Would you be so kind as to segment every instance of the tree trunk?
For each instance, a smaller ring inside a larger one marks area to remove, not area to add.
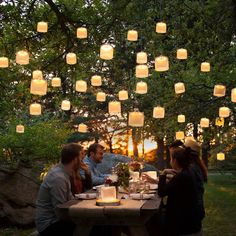
[[[109,142],[108,140],[109,144],[110,153],[113,153],[112,142],[112,138],[113,137],[109,138]]]
[[[134,157],[138,157],[138,144],[136,136],[136,130],[134,127],[132,130],[132,137],[133,149],[133,153]]]
[[[166,166],[166,162],[164,158],[164,140],[160,138],[157,137],[156,140],[158,146],[157,147],[157,167],[159,170],[163,170]]]
[[[207,168],[208,168],[208,159],[209,155],[210,145],[208,141],[207,143],[203,143],[202,146],[202,159]]]

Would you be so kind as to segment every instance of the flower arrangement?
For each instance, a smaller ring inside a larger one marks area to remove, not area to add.
[[[129,164],[129,169],[132,171],[141,171],[142,168],[142,164],[140,162],[136,161],[131,161]]]
[[[117,183],[119,187],[120,186],[121,186],[125,188],[128,188],[129,184],[130,175],[129,168],[129,163],[124,163],[120,162],[115,166],[114,170],[118,177]]]

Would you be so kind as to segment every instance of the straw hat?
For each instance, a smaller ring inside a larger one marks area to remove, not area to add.
[[[198,153],[200,153],[201,147],[201,145],[192,137],[186,137],[185,139],[184,146],[189,147],[194,151]]]

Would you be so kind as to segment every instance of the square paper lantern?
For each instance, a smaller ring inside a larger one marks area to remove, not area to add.
[[[136,70],[135,74],[136,72],[136,77],[139,78],[147,78],[149,75],[148,66],[146,65],[138,65],[136,66]]]
[[[177,119],[178,123],[184,123],[185,121],[185,115],[178,115]]]
[[[24,131],[25,129],[23,125],[17,125],[16,128],[16,132],[19,133],[24,133]]]
[[[52,87],[61,87],[61,79],[59,77],[56,77],[52,78],[52,79],[51,83]]]
[[[168,71],[169,69],[169,62],[168,57],[164,56],[158,56],[160,57],[156,57],[155,60],[155,70],[159,72]]]
[[[96,100],[100,102],[105,102],[106,100],[106,94],[103,92],[98,92],[96,96]]]
[[[226,87],[223,85],[216,85],[215,84],[214,89],[213,95],[217,97],[221,97],[225,96],[226,91]]]
[[[41,110],[42,112],[41,105],[38,103],[34,103],[30,105],[30,114],[35,116],[40,115],[41,115]]]
[[[180,82],[179,83],[175,83],[174,88],[175,86],[175,93],[177,94],[181,94],[185,92],[185,87],[184,83]]]
[[[87,38],[87,28],[83,27],[79,27],[78,29],[77,27],[77,38],[83,39]]]
[[[120,90],[122,91],[119,91],[118,96],[119,96],[119,100],[124,101],[122,100],[127,100],[128,98],[128,91],[124,90]]]
[[[6,57],[0,57],[0,68],[7,68],[9,65],[9,59]]]
[[[78,130],[78,131],[82,133],[86,133],[87,131],[87,125],[86,125],[82,123],[80,125],[79,123]]]
[[[161,34],[166,33],[167,29],[167,27],[166,23],[162,22],[158,22],[157,24],[156,22],[156,32],[159,33],[163,33]]]
[[[201,65],[201,71],[204,72],[210,72],[210,63],[206,62],[202,62]]]
[[[183,60],[187,59],[187,50],[182,48],[180,49],[178,49],[177,52],[177,59]]]
[[[148,90],[147,85],[147,83],[145,82],[138,82],[136,85],[136,93],[141,94],[146,94],[147,92],[147,88]]]
[[[217,160],[221,161],[225,160],[225,154],[221,152],[219,153],[217,153]]]
[[[95,75],[91,77],[91,85],[94,86],[101,86],[102,85],[102,81],[101,76],[97,75]]]
[[[143,64],[147,63],[147,53],[145,52],[139,52],[138,54],[137,52],[136,58],[136,62],[139,64]]]
[[[30,89],[30,93],[35,95],[39,95],[41,96],[46,95],[47,91],[47,81],[43,79],[32,79],[31,82]]]
[[[200,126],[203,128],[205,128],[209,127],[209,119],[207,118],[201,118],[200,122]]]
[[[222,118],[218,117],[217,117],[215,121],[215,125],[218,126],[219,126],[223,127],[224,125],[224,118],[220,117]]]
[[[71,106],[71,104],[69,100],[63,100],[61,104],[61,109],[66,111],[70,110]]]
[[[129,30],[127,34],[127,40],[132,41],[137,41],[138,39],[138,32],[135,30]]]
[[[230,109],[227,107],[220,107],[219,110],[219,117],[221,117],[226,118],[230,116]]]
[[[106,60],[111,60],[113,57],[113,51],[114,51],[112,46],[108,44],[103,44],[102,46],[101,44],[100,51],[100,58]]]
[[[108,107],[109,114],[116,114],[121,113],[121,103],[118,101],[112,101],[114,102],[109,102]]]
[[[156,106],[158,107],[154,107],[153,112],[153,117],[156,118],[164,118],[165,114],[165,108],[164,107],[160,107]]]
[[[67,53],[66,56],[66,63],[70,65],[73,65],[77,63],[77,58],[75,53]]]
[[[48,23],[46,22],[38,22],[37,25],[37,32],[44,33],[46,33],[48,30]]]
[[[144,113],[142,112],[129,112],[128,124],[133,127],[142,127],[144,124]]]
[[[76,91],[79,92],[86,92],[87,90],[87,82],[82,80],[77,80],[76,83]]]
[[[185,136],[185,135],[183,131],[179,131],[177,132],[176,133],[176,140],[183,140]]]
[[[25,65],[29,64],[29,55],[27,51],[21,50],[23,51],[18,51],[16,54],[16,63],[21,65]]]
[[[233,88],[231,91],[231,100],[232,102],[236,102],[236,88]]]
[[[101,187],[101,198],[104,202],[108,202],[112,201],[111,202],[115,200],[117,198],[116,194],[116,190],[115,186],[110,186],[108,187],[105,186]]]

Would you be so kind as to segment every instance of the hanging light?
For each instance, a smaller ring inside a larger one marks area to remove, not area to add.
[[[203,128],[205,128],[209,127],[209,119],[207,118],[201,118],[200,122],[200,126]]]
[[[142,127],[144,124],[144,113],[142,112],[129,112],[128,124],[133,127]]]
[[[136,68],[136,77],[139,78],[144,78],[148,77],[149,73],[148,72],[148,66],[146,65],[137,65]]]
[[[210,63],[206,62],[202,62],[201,65],[201,71],[204,72],[209,72],[210,70]]]
[[[41,21],[43,22],[38,22],[37,25],[37,32],[44,33],[46,33],[48,30],[48,24],[49,23],[45,22]]]
[[[221,152],[219,153],[217,153],[217,160],[221,161],[225,160],[225,154]]]
[[[70,110],[71,106],[71,104],[69,100],[63,100],[61,104],[61,109],[66,111]]]
[[[77,80],[76,83],[76,91],[79,92],[86,92],[87,90],[87,82],[82,80]]]
[[[166,23],[162,22],[158,22],[157,24],[156,22],[156,32],[159,33],[166,33],[167,29],[167,27]]]
[[[58,77],[53,77],[51,81],[51,83],[52,87],[61,87],[61,79]]]
[[[181,115],[183,114],[179,115],[178,114],[177,121],[180,123],[184,123],[185,121],[185,115]]]
[[[24,133],[24,129],[25,129],[23,125],[17,125],[16,128],[16,132],[19,133]]]
[[[96,100],[100,102],[105,102],[106,100],[106,94],[103,92],[98,92],[96,96]]]
[[[43,75],[41,70],[34,70],[32,74],[32,79],[43,79]]]
[[[216,85],[215,84],[214,89],[213,95],[217,97],[221,97],[225,96],[226,91],[226,87],[223,85]]]
[[[77,63],[77,58],[75,53],[67,53],[66,56],[66,63],[70,65],[73,65]]]
[[[185,87],[184,83],[180,82],[179,83],[175,83],[174,88],[175,86],[175,92],[176,94],[180,94],[185,92]]]
[[[118,101],[112,101],[110,102],[109,102],[108,106],[108,110],[109,114],[116,114],[121,113],[121,103]]]
[[[25,65],[29,64],[29,55],[27,51],[21,50],[23,51],[18,51],[16,54],[16,63],[21,65]]]
[[[108,44],[103,44],[102,46],[101,44],[100,51],[100,58],[106,60],[111,60],[113,57],[113,51],[114,51],[112,46]]]
[[[178,59],[182,60],[187,59],[187,50],[182,48],[180,49],[178,49],[177,52],[177,59]]]
[[[87,28],[83,27],[79,27],[78,29],[77,27],[77,38],[83,39],[87,38]]]
[[[91,81],[91,85],[94,86],[101,86],[102,85],[102,81],[101,76],[97,75],[93,75],[95,76],[92,76]]]
[[[227,107],[220,107],[219,110],[219,117],[221,117],[226,118],[230,116],[230,109]]]
[[[232,102],[236,102],[236,88],[233,88],[231,91],[231,100]]]
[[[6,57],[0,57],[0,68],[7,68],[9,65],[9,59]]]
[[[124,90],[121,90],[121,92],[120,90],[118,94],[119,100],[123,100],[121,101],[126,100],[128,99],[128,91]]]
[[[184,139],[185,135],[183,131],[177,131],[176,134],[176,140],[180,140]]]
[[[220,117],[222,118],[218,117],[217,117],[215,121],[215,125],[221,127],[219,126],[223,127],[224,125],[224,118]]]
[[[138,54],[137,52],[136,58],[136,62],[139,64],[143,64],[147,63],[147,53],[145,52],[139,52]]]
[[[41,104],[37,103],[34,103],[30,105],[30,114],[33,115],[38,116],[36,115],[41,115],[42,109],[41,108]]]
[[[82,123],[80,125],[79,123],[78,130],[78,131],[82,133],[86,133],[87,131],[87,125],[86,125]]]
[[[164,107],[160,107],[156,106],[158,107],[154,107],[153,112],[153,117],[156,118],[164,118],[165,114],[165,108]]]
[[[160,57],[156,57],[155,60],[155,69],[156,71],[161,72],[169,70],[169,62],[168,57],[164,56],[158,56]]]
[[[138,39],[138,32],[135,30],[129,30],[127,34],[127,40],[132,41],[137,41]]]
[[[147,83],[142,81],[140,83],[139,81],[136,85],[136,93],[141,94],[146,94],[147,92],[148,87],[147,89]]]

